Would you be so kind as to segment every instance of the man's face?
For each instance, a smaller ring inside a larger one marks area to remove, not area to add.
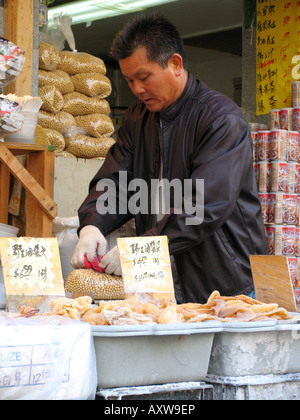
[[[120,68],[132,91],[145,105],[150,112],[160,112],[165,110],[177,100],[181,93],[179,85],[178,70],[177,65],[174,64],[174,60],[170,59],[167,68],[161,67],[158,63],[150,61],[147,56],[147,50],[144,46],[136,49],[132,55],[124,59],[119,60]]]

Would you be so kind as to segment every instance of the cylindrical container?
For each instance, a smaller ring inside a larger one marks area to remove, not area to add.
[[[265,131],[259,131],[258,134],[258,161],[268,161],[270,156],[270,139],[271,131],[263,130]]]
[[[262,193],[266,193],[270,192],[271,182],[271,163],[267,161],[263,162],[259,162],[259,192]]]
[[[300,81],[295,81],[293,82],[292,83],[292,106],[295,107],[299,107],[300,105]]]
[[[288,257],[287,259],[290,276],[293,286],[294,288],[297,283],[297,263],[297,258],[295,257]]]
[[[259,189],[259,164],[255,162],[254,164],[253,162],[253,169],[256,183],[257,187],[257,192]]]
[[[272,194],[268,194],[268,223],[273,224],[275,223],[275,202],[276,194],[270,193]],[[281,221],[280,223],[282,223]]]
[[[300,107],[297,107],[293,108],[293,117],[292,130],[297,131],[299,135],[300,133]]]
[[[269,194],[267,193],[259,193],[260,203],[261,201],[262,215],[264,224],[270,223],[269,222]]]
[[[297,226],[296,229],[296,257],[300,257],[300,226]],[[300,278],[299,279],[300,281]]]
[[[273,225],[274,226],[268,225],[270,226],[265,226],[266,236],[268,247],[268,255],[274,255],[275,249],[275,226]]]
[[[293,124],[293,108],[284,108],[280,110],[280,128],[289,131],[290,131],[294,128],[292,128]]]
[[[274,255],[285,256],[290,257],[294,257],[296,252],[296,226],[275,225],[275,242]]]
[[[280,129],[280,111],[279,109],[277,110],[271,110],[270,113],[270,129],[273,130]]]
[[[258,162],[258,133],[256,132],[252,132],[251,135],[252,135],[253,147],[253,160],[254,162]]]
[[[278,224],[282,224],[297,225],[297,195],[295,194],[275,193],[274,206],[274,223]]]
[[[287,165],[287,177],[286,192],[292,194],[296,193],[296,192],[298,188],[298,179],[297,181],[298,176],[298,172],[299,164],[296,162],[288,162]]]
[[[273,161],[279,160],[281,161],[285,161],[287,156],[287,132],[283,130],[278,129],[276,130],[272,130],[270,136],[270,160]]]
[[[275,162],[271,162],[271,191],[274,192],[286,192],[287,184],[287,162],[279,161],[273,161]]]
[[[287,134],[287,161],[289,161],[298,162],[299,150],[299,135],[298,131],[288,131]]]
[[[293,287],[297,288],[300,288],[300,259],[298,256],[297,258],[297,281],[295,286]]]

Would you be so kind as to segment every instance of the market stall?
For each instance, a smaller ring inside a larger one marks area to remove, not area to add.
[[[22,73],[24,51],[6,39],[0,39],[11,50],[1,56],[5,71],[1,75],[1,87],[16,85],[0,97],[0,132],[3,139],[0,143],[0,362],[0,399],[97,400],[161,400],[274,399],[300,399],[299,282],[300,253],[299,206],[299,114],[300,82],[293,82],[293,107],[270,112],[270,127],[252,126],[254,149],[254,167],[257,171],[257,179],[269,243],[269,256],[253,256],[253,275],[258,299],[243,296],[221,296],[218,291],[213,291],[206,303],[176,303],[172,267],[166,236],[137,238],[132,224],[120,228],[108,238],[110,250],[117,244],[121,262],[122,276],[110,275],[100,271],[98,265],[87,261],[84,269],[71,269],[70,260],[77,243],[78,218],[57,218],[57,205],[54,201],[54,169],[56,156],[72,159],[104,159],[114,140],[115,129],[107,99],[113,90],[104,63],[100,58],[75,50],[69,23],[61,20],[57,29],[68,41],[72,51],[66,51],[56,43],[52,33],[45,31],[39,44],[38,85],[37,97],[28,96],[32,89],[23,90],[26,77]],[[9,215],[9,207],[17,201],[17,208],[22,208],[20,186],[26,191],[25,223],[22,227]],[[9,4],[7,23],[22,12],[23,7]],[[27,157],[24,165],[16,158],[20,155]],[[25,102],[35,108],[26,113]],[[28,48],[32,54],[32,40],[27,40]]]

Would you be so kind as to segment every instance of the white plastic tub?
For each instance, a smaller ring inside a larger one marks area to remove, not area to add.
[[[134,386],[159,385],[157,384],[202,381],[206,376],[213,342],[214,334],[222,330],[222,324],[218,322],[205,322],[207,323],[195,324],[159,325],[149,326],[116,326],[92,327],[96,355],[98,382],[98,388],[114,388]]]
[[[215,335],[212,350],[208,371],[208,374],[223,377],[236,377],[260,375],[280,375],[300,372],[300,324],[274,321],[268,321],[264,322],[234,323],[223,324],[223,332]]]

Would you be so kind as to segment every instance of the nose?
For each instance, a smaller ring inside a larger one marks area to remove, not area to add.
[[[146,92],[146,89],[145,89],[142,81],[136,80],[132,83],[131,89],[134,94],[134,95],[138,97]]]

